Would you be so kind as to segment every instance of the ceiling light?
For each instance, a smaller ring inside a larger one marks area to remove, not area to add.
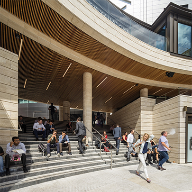
[[[166,72],[166,76],[171,77],[173,77],[174,73],[175,72]]]
[[[138,85],[134,85],[131,87],[122,94],[124,94],[130,90],[134,87]]]
[[[72,64],[71,62],[63,75],[63,77],[64,77]]]
[[[26,78],[24,85],[24,89],[26,87],[27,79]]]
[[[153,94],[153,95],[157,93],[163,89],[161,89],[159,90],[154,93]]]
[[[107,78],[106,76],[106,78],[102,80],[100,84],[96,86],[98,87],[95,88],[98,88]]]
[[[106,101],[104,102],[106,103],[110,100],[112,99],[112,97],[110,98]]]
[[[20,58],[21,52],[23,41],[23,39],[21,39],[20,47],[18,57],[18,61]]]
[[[51,81],[50,81],[46,89],[47,91],[51,83]]]

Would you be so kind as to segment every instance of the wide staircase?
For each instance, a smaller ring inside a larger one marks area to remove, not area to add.
[[[120,148],[119,155],[116,155],[116,151],[112,148],[112,162],[111,159],[111,152],[102,152],[95,146],[95,142],[96,138],[94,137],[94,142],[89,144],[84,154],[79,154],[77,138],[72,132],[68,133],[71,145],[72,155],[68,155],[67,150],[63,151],[63,156],[57,157],[56,151],[51,151],[51,157],[42,156],[42,153],[38,151],[38,144],[42,142],[42,143],[46,145],[47,141],[41,141],[41,136],[39,136],[39,141],[36,141],[35,137],[32,132],[32,127],[35,119],[29,118],[25,118],[27,126],[27,133],[19,132],[19,136],[21,141],[25,144],[27,152],[26,151],[27,159],[27,169],[30,171],[27,173],[23,173],[22,168],[21,162],[14,163],[10,168],[11,175],[2,177],[0,177],[0,190],[1,192],[13,190],[40,183],[71,176],[85,173],[108,169],[114,168],[123,166],[132,165],[138,163],[137,159],[132,158],[130,162],[127,162],[125,156],[127,149],[126,145],[120,143]],[[59,136],[67,123],[65,122],[55,122],[56,130],[57,128]],[[96,125],[96,129],[101,133],[108,128],[107,126],[101,127]],[[113,145],[115,145],[115,141],[113,140],[113,136],[108,133],[108,138]],[[100,138],[100,136],[97,132],[93,131],[94,135],[98,138]],[[75,124],[73,126],[75,129]]]

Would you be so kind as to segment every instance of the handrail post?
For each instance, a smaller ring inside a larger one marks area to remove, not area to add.
[[[101,155],[101,141],[100,143],[100,157]]]
[[[112,168],[112,149],[111,151],[111,170]]]

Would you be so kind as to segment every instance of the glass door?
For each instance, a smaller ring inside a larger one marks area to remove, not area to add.
[[[187,115],[187,134],[186,136],[187,140],[186,144],[187,144],[186,148],[187,156],[187,163],[191,163],[192,161],[192,115]]]

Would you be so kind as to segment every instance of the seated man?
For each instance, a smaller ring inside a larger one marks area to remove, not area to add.
[[[34,123],[33,128],[34,133],[36,138],[36,141],[40,140],[38,139],[38,135],[41,135],[42,133],[43,137],[42,139],[44,142],[46,134],[46,130],[43,124],[42,123],[42,119],[40,118],[38,118],[38,122],[36,123]]]
[[[57,130],[55,130],[54,129],[53,134],[50,134],[47,139],[47,157],[50,157],[50,148],[54,148],[57,147],[57,156],[60,157],[60,152],[58,139],[57,134]]]
[[[49,134],[53,134],[53,132],[55,129],[55,125],[53,124],[53,120],[50,120],[49,125]]]
[[[4,168],[3,159],[4,152],[1,146],[0,147],[0,175],[1,177],[4,176],[4,173],[3,166]]]
[[[22,116],[19,116],[18,122],[20,127],[21,127],[22,131],[22,132],[26,133],[26,126]]]
[[[60,153],[63,157],[62,148],[63,147],[68,147],[68,154],[71,155],[72,155],[71,151],[71,147],[70,142],[68,136],[68,134],[67,136],[65,130],[64,132],[63,130],[62,135],[59,136],[60,151]]]
[[[26,167],[26,149],[24,144],[20,142],[19,137],[13,137],[12,140],[12,142],[8,143],[7,146],[6,151],[7,155],[5,157],[5,161],[6,175],[10,175],[9,166],[10,168],[10,160],[15,161],[19,161],[21,157],[21,160],[23,165],[23,169],[24,173],[28,172],[27,168]]]

